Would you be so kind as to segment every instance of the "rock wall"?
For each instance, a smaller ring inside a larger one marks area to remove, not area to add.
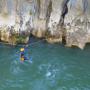
[[[89,8],[90,1],[88,0],[70,0],[69,4],[68,5],[68,14],[66,15],[65,22],[66,27],[67,31],[66,38],[66,42],[67,46],[72,46],[72,45],[80,47],[82,49],[84,48],[85,44],[89,42],[90,34],[89,35],[90,29],[89,27],[90,23],[90,10],[89,12],[90,6]]]
[[[2,28],[1,31],[1,41],[5,41],[5,39],[2,39],[2,32],[4,32],[4,30],[7,34],[7,37],[9,32],[9,35],[12,30],[12,29],[10,28],[13,27],[14,31],[19,35],[21,35],[22,32],[28,33],[27,37],[29,37],[29,34],[32,34],[37,37],[40,38],[45,37],[48,42],[53,43],[59,42],[63,42],[63,38],[65,41],[67,46],[71,47],[72,46],[77,46],[81,48],[82,49],[84,48],[85,44],[90,42],[90,6],[90,0],[1,0],[0,3],[0,28]],[[8,32],[8,28],[6,31],[4,28],[7,28],[5,27],[9,27],[10,30]],[[8,40],[7,40],[8,42],[10,41]]]

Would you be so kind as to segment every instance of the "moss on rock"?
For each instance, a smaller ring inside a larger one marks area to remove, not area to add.
[[[16,33],[17,34],[13,33],[15,34],[12,34],[11,39],[11,43],[14,44],[24,44],[28,43],[29,39],[29,35],[20,35]]]

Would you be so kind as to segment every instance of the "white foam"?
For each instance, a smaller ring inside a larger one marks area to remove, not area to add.
[[[46,75],[46,77],[50,77],[51,76],[51,72],[47,72]]]

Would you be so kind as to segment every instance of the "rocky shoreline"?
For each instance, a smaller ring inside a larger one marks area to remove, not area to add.
[[[82,49],[84,49],[85,45],[88,43],[90,43],[90,7],[89,8],[90,1],[88,0],[14,0],[16,1],[8,0],[1,0],[0,9],[0,41],[2,42],[6,42],[12,45],[27,43],[28,43],[29,39],[30,39],[30,35],[32,35],[38,38],[45,38],[47,42],[52,43],[61,43],[64,41],[66,45],[67,46],[69,47],[76,46]]]
[[[10,27],[12,28],[8,27],[4,26],[6,27],[1,28],[3,27],[0,28],[0,42],[7,43],[11,45],[23,44],[27,44],[29,40],[29,34],[30,36],[29,32],[16,32],[14,29],[14,27]]]

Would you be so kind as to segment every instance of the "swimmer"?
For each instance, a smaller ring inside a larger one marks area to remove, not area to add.
[[[21,48],[20,51],[20,60],[23,61],[28,60],[25,56],[25,48]]]

